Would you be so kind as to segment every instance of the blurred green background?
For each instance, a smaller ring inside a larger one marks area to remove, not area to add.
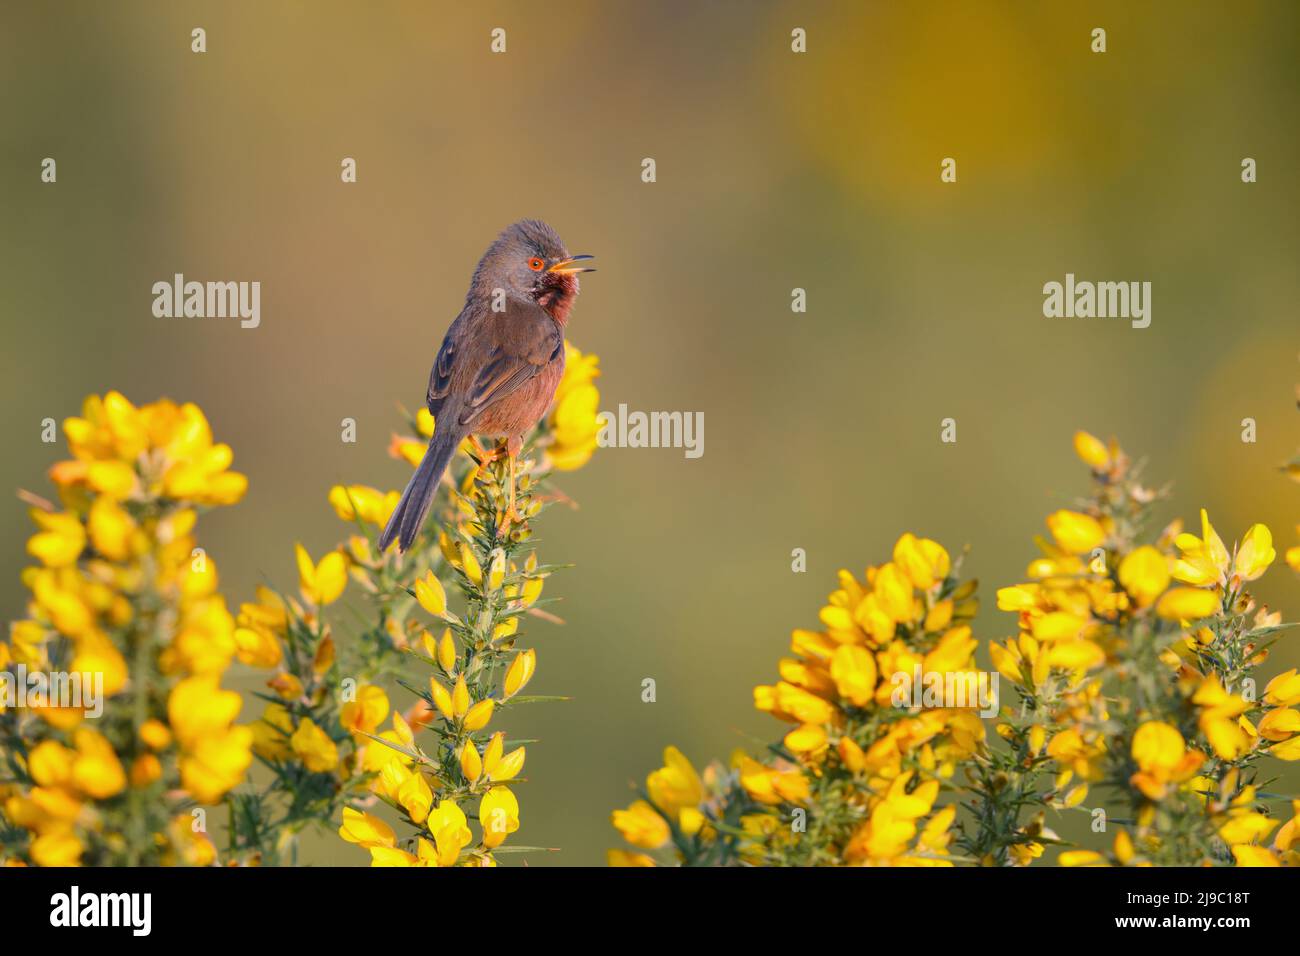
[[[577,563],[548,586],[568,624],[530,626],[541,660],[533,690],[575,698],[515,715],[510,730],[536,737],[521,798],[524,842],[563,848],[532,864],[596,864],[617,840],[607,818],[674,742],[699,764],[781,728],[751,708],[751,687],[771,679],[793,626],[812,626],[837,569],[881,561],[904,529],[972,550],[965,569],[985,582],[979,636],[1008,636],[1015,622],[993,606],[992,588],[1019,580],[1045,516],[1087,488],[1069,439],[1082,426],[1149,458],[1149,477],[1176,482],[1164,518],[1208,508],[1225,539],[1262,520],[1275,531],[1279,553],[1296,542],[1300,490],[1276,469],[1297,447],[1297,122],[1300,7],[1293,3],[569,3],[154,2],[6,4],[0,14],[0,448],[0,487],[48,491],[43,472],[63,452],[40,442],[40,420],[75,414],[84,395],[117,387],[138,403],[164,395],[200,404],[252,483],[244,503],[206,517],[198,529],[235,604],[263,580],[294,586],[293,541],[318,554],[344,534],[324,495],[338,481],[398,488],[410,472],[384,454],[399,402],[417,408],[432,358],[487,242],[522,215],[546,218],[574,251],[599,254],[570,324],[570,339],[601,357],[602,407],[705,412],[705,456],[687,461],[679,450],[609,449],[559,484],[582,508],[550,512],[541,529],[545,559]],[[179,271],[191,279],[261,281],[263,324],[153,318],[151,285]],[[1153,323],[1043,318],[1041,286],[1070,272],[1082,279],[1152,281]],[[15,498],[0,511],[0,610],[20,615],[28,517]],[[1257,589],[1267,602],[1300,617],[1300,587],[1281,561]],[[309,858],[363,864],[362,852],[325,837]],[[1300,664],[1300,636],[1288,636],[1266,672]],[[507,28],[508,53],[489,53],[489,30]],[[939,421],[957,418],[958,444],[940,444]],[[957,158],[958,183],[940,184],[939,161]],[[357,158],[359,182],[340,183],[340,160]],[[344,416],[360,423],[355,446],[338,440]],[[43,157],[57,158],[58,184],[39,182]],[[808,574],[791,574],[792,548],[808,549]],[[1108,53],[1091,54],[1089,32],[1107,28]],[[807,289],[808,313],[791,314],[791,288]],[[206,28],[208,53],[190,53],[190,30]],[[808,30],[808,53],[789,51],[794,26]],[[1259,183],[1239,181],[1245,156],[1258,160]],[[640,182],[642,158],[656,158],[658,182]],[[658,703],[640,702],[644,677],[658,681]],[[1259,422],[1256,445],[1239,440],[1246,416]]]

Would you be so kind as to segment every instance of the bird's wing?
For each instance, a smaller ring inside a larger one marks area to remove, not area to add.
[[[470,425],[481,412],[515,392],[560,355],[564,347],[563,335],[556,323],[544,310],[534,304],[510,302],[504,313],[486,313],[475,326],[481,348],[475,350],[482,358],[464,396],[463,409],[458,419],[462,425]]]
[[[428,387],[426,402],[429,411],[436,417],[440,411],[444,400],[451,391],[453,373],[455,369],[459,353],[458,343],[461,339],[461,333],[467,323],[467,313],[462,312],[452,324],[448,331],[440,348],[431,371]]]

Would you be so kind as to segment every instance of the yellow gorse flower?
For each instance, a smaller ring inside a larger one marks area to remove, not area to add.
[[[328,499],[340,519],[349,522],[360,520],[368,524],[380,527],[385,525],[400,500],[400,492],[392,491],[385,493],[371,487],[359,485],[344,486],[336,485],[329,492]]]
[[[379,555],[370,538],[391,514],[401,494],[360,484],[337,484],[327,497],[338,518],[357,526],[347,540],[316,558],[296,544],[297,595],[281,596],[264,587],[234,615],[219,591],[216,565],[192,537],[199,509],[238,502],[248,486],[197,406],[163,401],[139,407],[113,392],[89,398],[64,427],[72,457],[50,469],[60,503],[33,508],[34,533],[27,546],[35,564],[22,575],[32,601],[0,645],[0,663],[47,670],[52,661],[101,676],[109,705],[103,734],[83,726],[77,710],[42,705],[34,777],[0,787],[0,814],[26,835],[16,849],[0,844],[3,858],[50,865],[83,862],[214,863],[215,845],[178,825],[183,805],[219,801],[242,782],[255,753],[277,770],[268,792],[238,796],[230,840],[233,861],[272,863],[288,854],[303,820],[286,815],[293,832],[276,833],[270,809],[277,801],[344,821],[344,837],[369,844],[376,865],[493,865],[493,853],[520,825],[519,803],[508,786],[524,769],[525,749],[505,746],[505,734],[492,726],[507,698],[517,705],[536,670],[536,651],[516,648],[525,612],[536,613],[547,574],[528,547],[527,519],[502,534],[493,533],[505,504],[505,462],[457,460],[459,494],[441,503],[439,548]],[[520,460],[518,508],[531,518],[542,509],[538,490],[548,469],[579,467],[595,448],[597,359],[573,350],[554,410]],[[397,711],[377,677],[422,647],[440,677],[405,715]],[[233,661],[275,670],[266,682],[276,699],[250,727],[237,725],[243,699],[220,686],[223,673]],[[383,608],[376,624],[337,646],[325,611],[342,597],[350,578]],[[367,815],[355,819],[347,801],[370,794],[390,802],[419,832],[402,848]],[[423,409],[411,422],[417,437],[394,439],[394,453],[416,465],[437,422]],[[420,732],[437,720],[456,761],[435,760],[422,750]],[[467,616],[452,614],[444,581],[453,581],[467,597]],[[130,786],[145,803],[127,827],[125,802],[113,800]],[[442,624],[442,637],[423,639],[415,614],[430,613]],[[465,811],[473,806],[481,817],[475,846]],[[357,838],[361,820],[373,833]],[[335,693],[341,679],[353,692]],[[302,785],[313,793],[300,803]]]
[[[389,699],[383,688],[376,685],[364,685],[357,690],[355,699],[344,704],[340,712],[340,720],[344,728],[354,732],[370,733],[376,730],[388,715],[390,708]]]
[[[423,609],[433,616],[440,618],[447,612],[447,599],[445,591],[441,583],[430,570],[425,577],[417,581],[415,585],[415,593],[417,600]]]
[[[1061,509],[1048,517],[1047,524],[1057,544],[1069,554],[1085,554],[1101,546],[1105,539],[1105,532],[1100,522],[1092,516],[1078,512]]]
[[[587,463],[596,449],[601,423],[599,415],[599,393],[593,382],[599,376],[598,359],[595,355],[586,355],[566,341],[566,358],[564,375],[557,389],[553,406],[548,421],[553,443],[546,451],[553,467],[562,471],[574,470]]]
[[[611,816],[612,824],[622,835],[625,840],[635,846],[648,849],[655,849],[666,844],[672,835],[665,817],[645,800],[638,800],[633,802],[626,810],[614,810]]]
[[[1016,634],[987,642],[994,674],[978,671],[971,627],[975,586],[959,584],[949,554],[936,543],[905,533],[885,564],[868,568],[861,579],[845,571],[820,616],[821,630],[795,629],[775,682],[754,689],[754,705],[787,725],[771,757],[733,756],[728,770],[714,763],[697,775],[674,747],[647,780],[643,796],[610,819],[633,850],[611,850],[610,865],[647,867],[665,859],[688,865],[1031,865],[1045,860],[1067,866],[1219,864],[1300,865],[1300,805],[1282,826],[1254,782],[1261,759],[1300,760],[1300,678],[1294,668],[1271,678],[1258,703],[1244,690],[1253,670],[1268,660],[1267,637],[1282,626],[1280,615],[1256,609],[1244,586],[1260,577],[1277,557],[1267,527],[1253,524],[1230,550],[1202,512],[1201,536],[1183,533],[1180,521],[1144,538],[1149,509],[1161,494],[1138,483],[1120,445],[1078,432],[1073,447],[1092,472],[1093,494],[1075,509],[1054,511],[1024,581],[997,590],[998,608],[1015,615]],[[1099,785],[1127,795],[1129,821],[1110,839],[1056,851],[1065,841],[1048,827],[1049,814],[1081,809]],[[985,678],[1000,678],[1011,690],[981,712],[958,703],[957,688],[974,688]],[[944,679],[933,703],[908,688],[925,674]],[[979,826],[956,825],[957,805],[969,806]]]
[[[319,562],[314,562],[304,547],[299,544],[295,548],[299,577],[300,589],[304,599],[316,606],[325,606],[335,602],[342,594],[347,584],[347,566],[345,557],[341,552],[332,551],[323,556]]]
[[[1265,525],[1256,524],[1248,528],[1234,554],[1230,555],[1222,540],[1210,523],[1207,512],[1201,509],[1202,534],[1200,538],[1190,534],[1180,534],[1175,542],[1182,555],[1176,563],[1173,574],[1180,581],[1198,587],[1210,586],[1221,587],[1231,583],[1235,586],[1258,579],[1276,559],[1271,533]]]
[[[1213,615],[1220,605],[1222,600],[1214,592],[1192,588],[1174,588],[1164,593],[1160,599],[1156,609],[1159,616],[1172,620],[1196,621]]]
[[[1186,748],[1185,741],[1176,728],[1159,721],[1149,721],[1139,727],[1133,738],[1132,755],[1140,770],[1132,778],[1132,783],[1150,799],[1158,800],[1164,797],[1170,784],[1186,781],[1192,777],[1205,760],[1205,755]]]
[[[737,861],[749,863],[945,865],[956,808],[935,806],[942,781],[953,773],[957,763],[983,745],[984,729],[977,715],[961,708],[917,709],[893,702],[898,679],[930,671],[949,681],[974,686],[973,658],[976,644],[967,623],[977,610],[973,586],[958,583],[948,551],[932,540],[904,533],[896,542],[889,562],[868,569],[861,580],[842,570],[838,587],[819,614],[824,631],[794,630],[790,646],[793,656],[779,662],[779,682],[754,689],[755,707],[791,725],[781,742],[785,756],[766,762],[741,753],[732,758],[734,779],[715,764],[698,774],[677,748],[666,748],[663,767],[647,776],[644,798],[613,814],[612,823],[633,846],[643,849],[671,848],[683,862],[705,861],[720,853],[734,853]],[[824,845],[811,845],[783,822],[796,815],[843,821]],[[736,844],[717,844],[717,821],[740,812],[747,838]],[[611,862],[643,866],[654,858],[614,852]],[[847,811],[846,806],[865,808],[865,822],[854,824],[860,813]]]
[[[511,663],[504,682],[503,690],[506,698],[512,697],[525,687],[532,677],[536,667],[536,654],[534,650],[528,649],[517,654]]]
[[[683,807],[696,807],[703,797],[702,785],[699,776],[690,763],[678,749],[670,746],[664,752],[665,766],[649,775],[646,785],[652,802],[669,815],[676,815]]]
[[[1120,563],[1118,576],[1121,584],[1137,604],[1142,607],[1150,606],[1167,588],[1171,578],[1168,558],[1157,549],[1149,545],[1144,545],[1127,554]]]
[[[0,659],[43,671],[55,666],[100,677],[107,700],[95,729],[83,723],[82,710],[51,706],[37,708],[44,739],[30,752],[30,779],[0,793],[0,808],[7,820],[31,834],[22,858],[39,865],[167,863],[209,860],[210,841],[183,833],[171,825],[186,803],[216,803],[241,782],[252,758],[250,729],[235,725],[241,697],[220,687],[221,676],[232,661],[268,660],[280,653],[273,634],[241,633],[218,588],[218,568],[193,537],[198,509],[233,504],[245,495],[247,478],[229,469],[234,457],[229,446],[215,442],[206,417],[197,406],[165,400],[137,407],[118,392],[86,398],[80,415],[63,422],[71,457],[49,470],[62,506],[39,506],[31,511],[36,530],[27,547],[38,564],[22,573],[31,598],[26,619],[12,623]],[[145,795],[143,806],[114,799],[129,787]],[[148,842],[128,843],[111,835],[144,831]]]
[[[1109,469],[1112,463],[1112,453],[1102,441],[1089,433],[1084,431],[1077,431],[1074,436],[1074,449],[1079,458],[1087,464],[1095,471],[1103,472]]]
[[[507,787],[499,786],[493,788],[484,795],[479,806],[478,817],[483,827],[483,841],[485,846],[490,849],[500,846],[509,834],[519,830],[519,804],[512,792]]]
[[[290,738],[289,745],[294,754],[299,757],[307,768],[314,772],[327,772],[332,770],[338,765],[339,755],[337,745],[327,734],[310,719],[304,719],[299,724]]]
[[[1255,580],[1262,576],[1276,558],[1276,552],[1272,544],[1272,534],[1265,525],[1256,523],[1247,530],[1236,553],[1233,566],[1236,577],[1243,582]]]

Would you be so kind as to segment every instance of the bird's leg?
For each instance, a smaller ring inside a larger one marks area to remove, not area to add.
[[[516,462],[522,448],[522,438],[512,436],[507,439],[506,448],[508,463],[508,504],[506,510],[502,515],[498,527],[498,532],[503,535],[509,528],[512,523],[522,522],[525,517],[516,510]]]
[[[479,461],[483,467],[494,461],[499,451],[495,448],[488,450],[482,445],[472,433],[467,437]]]

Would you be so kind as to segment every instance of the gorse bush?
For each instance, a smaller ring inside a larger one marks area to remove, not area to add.
[[[400,495],[354,484],[330,489],[329,503],[355,530],[338,547],[316,558],[296,545],[297,592],[279,593],[265,585],[233,615],[217,589],[216,568],[191,535],[200,510],[239,501],[248,482],[229,470],[231,449],[215,443],[198,407],[161,402],[137,409],[118,393],[88,399],[83,416],[64,423],[73,458],[51,470],[63,508],[30,496],[38,529],[28,549],[41,563],[23,574],[32,597],[27,618],[12,624],[0,661],[42,674],[71,672],[101,675],[106,701],[100,719],[28,699],[23,707],[0,707],[0,859],[14,864],[278,864],[299,862],[298,837],[308,827],[328,828],[368,850],[374,865],[493,865],[497,854],[529,848],[502,845],[521,825],[517,797],[527,740],[509,741],[496,724],[515,706],[542,699],[522,693],[539,664],[521,621],[556,618],[542,610],[544,581],[557,568],[541,564],[530,545],[532,520],[557,496],[546,489],[548,472],[582,467],[596,449],[597,360],[572,348],[552,411],[530,438],[520,463],[518,508],[525,518],[505,527],[505,462],[469,441],[453,463],[422,536],[407,554],[375,554],[374,543]],[[271,672],[260,709],[219,684],[234,659]],[[389,448],[415,466],[436,424],[423,409]],[[350,583],[364,595],[365,611],[350,606],[347,620],[330,620]],[[224,848],[210,838],[206,807],[223,803]],[[371,809],[389,805],[408,831],[401,838]],[[399,693],[412,701],[405,713],[391,703]]]
[[[42,865],[208,863],[216,856],[197,805],[215,803],[241,782],[251,761],[252,730],[234,723],[243,708],[240,695],[220,687],[223,674],[236,657],[251,663],[252,650],[241,646],[212,561],[197,545],[194,531],[199,510],[237,503],[248,487],[245,477],[230,470],[231,448],[216,443],[199,408],[163,401],[137,408],[117,392],[87,398],[81,417],[67,419],[64,429],[73,458],[56,464],[49,474],[58,490],[59,504],[28,496],[37,529],[27,550],[40,563],[23,571],[23,582],[31,594],[26,617],[10,624],[8,644],[0,644],[0,661],[23,689],[38,691],[19,706],[0,705],[0,753],[5,773],[0,785],[0,854],[8,861],[28,861]],[[49,674],[93,677],[104,697],[100,718],[87,720],[85,708],[59,707]]]
[[[613,865],[1029,865],[1055,845],[1063,865],[1300,865],[1300,800],[1267,790],[1271,762],[1300,760],[1300,678],[1294,668],[1262,681],[1271,643],[1288,624],[1255,602],[1248,589],[1276,560],[1270,531],[1256,523],[1229,549],[1202,510],[1198,536],[1175,524],[1152,531],[1150,509],[1163,494],[1141,484],[1137,470],[1120,448],[1080,432],[1074,449],[1091,470],[1092,492],[1078,510],[1055,511],[1024,581],[997,591],[998,608],[1016,615],[1017,635],[988,645],[994,674],[977,672],[970,620],[975,610],[975,582],[961,583],[947,551],[935,542],[903,534],[887,563],[868,568],[861,581],[845,570],[821,615],[822,630],[795,630],[776,684],[755,688],[755,705],[792,728],[758,757],[739,753],[699,774],[676,747],[665,750],[665,766],[649,774],[640,798],[611,819],[633,850],[610,850]],[[1071,844],[1051,830],[1049,815],[1083,814],[1089,839]],[[983,718],[975,689],[995,677],[1002,694],[997,713]],[[1292,548],[1287,560],[1300,571],[1300,550]]]
[[[548,485],[551,473],[583,466],[598,444],[597,360],[571,349],[553,410],[526,442],[518,470],[517,520],[507,520],[507,463],[469,438],[453,461],[421,536],[405,555],[374,548],[400,494],[357,484],[330,488],[327,502],[350,530],[324,555],[295,545],[296,589],[261,588],[235,611],[220,592],[216,566],[195,538],[201,513],[240,501],[248,485],[196,406],[162,401],[138,407],[116,392],[93,397],[63,426],[72,457],[50,469],[56,501],[24,492],[36,529],[28,542],[27,607],[0,647],[0,861],[23,865],[276,865],[300,862],[300,835],[309,828],[335,833],[380,866],[493,866],[502,855],[540,849],[519,840],[528,738],[507,736],[518,706],[551,698],[526,693],[540,661],[528,628],[553,617],[544,590],[554,571],[533,549],[533,520],[562,494]],[[1278,559],[1269,528],[1255,523],[1229,545],[1202,509],[1197,527],[1153,527],[1152,507],[1163,498],[1119,447],[1079,432],[1074,449],[1090,470],[1091,492],[1076,506],[1050,514],[1024,579],[995,592],[1013,634],[979,645],[971,626],[979,606],[977,582],[961,578],[962,560],[933,540],[902,534],[886,560],[858,576],[842,570],[815,629],[796,629],[773,682],[754,689],[754,705],[784,726],[769,749],[697,769],[672,746],[635,800],[611,818],[631,848],[610,851],[612,864],[752,865],[1297,865],[1300,861],[1300,801],[1272,789],[1279,761],[1300,761],[1300,674],[1268,668],[1270,646],[1288,626],[1249,592]],[[390,444],[390,454],[416,466],[437,423],[422,410]],[[261,672],[265,688],[247,699],[222,684],[235,662]],[[1286,561],[1300,571],[1300,547]]]

